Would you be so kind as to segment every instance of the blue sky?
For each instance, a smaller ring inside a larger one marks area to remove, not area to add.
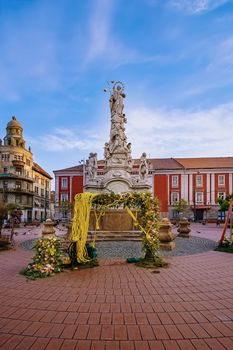
[[[35,160],[50,173],[54,170],[76,165],[80,160],[88,157],[89,152],[97,151],[99,159],[103,157],[103,147],[109,136],[110,118],[108,96],[103,90],[109,80],[119,80],[125,83],[125,111],[128,121],[126,128],[128,139],[132,144],[133,156],[138,158],[143,151],[153,157],[232,156],[233,142],[233,0],[74,0],[0,0],[0,137],[4,137],[7,123],[14,114],[23,125],[26,143],[31,146]]]

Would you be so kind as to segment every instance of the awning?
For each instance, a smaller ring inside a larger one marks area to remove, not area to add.
[[[200,205],[193,206],[192,204],[191,209],[195,210],[193,209],[198,210],[204,209],[202,210],[208,210],[212,209],[212,206]]]

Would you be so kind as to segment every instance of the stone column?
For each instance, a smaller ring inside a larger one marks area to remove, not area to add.
[[[159,235],[159,239],[160,243],[159,246],[160,250],[173,250],[175,247],[175,241],[174,243],[175,235],[171,232],[172,225],[168,218],[163,218],[161,222],[160,221]]]
[[[45,238],[50,238],[55,237],[55,230],[53,225],[54,225],[53,221],[51,219],[47,219],[44,224],[44,228],[42,232],[42,237]]]
[[[177,231],[179,232],[178,236],[181,237],[189,238],[191,234],[190,235],[191,230],[190,228],[190,224],[187,218],[186,219],[185,217],[181,219],[179,223],[179,227]]]

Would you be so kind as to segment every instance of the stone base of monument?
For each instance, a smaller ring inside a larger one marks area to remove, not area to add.
[[[90,220],[89,229],[90,231],[94,231],[96,226],[96,216],[99,218],[99,231],[120,232],[134,231],[136,228],[134,225],[133,220],[125,210],[106,210],[103,215],[100,216],[100,213],[97,211],[96,215],[92,209],[90,216]]]
[[[135,231],[97,231],[95,240],[96,242],[107,241],[133,241],[137,242],[142,240],[141,235],[142,235],[140,231],[139,231],[133,230]],[[95,233],[94,231],[89,231],[88,237],[88,241],[92,241],[94,237]]]
[[[176,245],[174,241],[175,237],[171,230],[172,226],[171,222],[166,218],[165,218],[160,221],[159,236],[159,241],[160,241],[159,245],[159,249],[161,250],[165,250],[169,251],[174,249]]]
[[[166,242],[162,243],[159,244],[159,249],[162,250],[166,251],[170,251],[174,249],[175,249],[176,245],[174,241],[170,242]]]
[[[141,241],[141,233],[138,229],[134,224],[133,220],[125,210],[121,209],[116,210],[116,209],[109,210],[105,211],[102,216],[97,210],[96,215],[91,209],[89,228],[89,232],[88,239],[90,242],[94,237],[96,226],[96,217],[98,218],[98,222],[99,226],[98,230],[96,230],[96,241]]]

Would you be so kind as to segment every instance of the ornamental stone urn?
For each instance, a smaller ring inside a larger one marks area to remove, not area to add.
[[[161,222],[160,221],[159,235],[159,239],[160,243],[159,246],[160,250],[172,250],[174,249],[176,245],[174,241],[175,237],[171,230],[172,226],[172,225],[168,218],[163,218]]]
[[[51,238],[55,236],[55,230],[53,225],[54,225],[53,221],[51,219],[47,219],[44,224],[44,228],[42,232],[42,237],[45,238]]]
[[[183,217],[184,218],[180,219],[178,231],[178,236],[181,237],[189,238],[191,234],[190,224],[187,218]]]

